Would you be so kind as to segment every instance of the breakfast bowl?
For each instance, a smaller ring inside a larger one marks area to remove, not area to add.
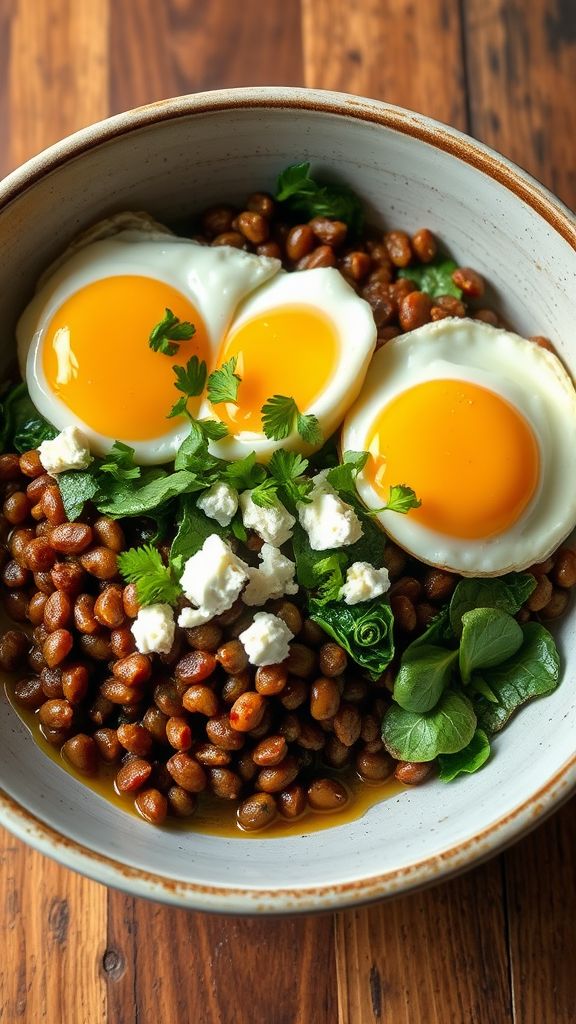
[[[43,273],[77,236],[94,223],[127,210],[148,212],[159,224],[180,225],[213,203],[238,203],[255,191],[274,192],[277,175],[286,167],[306,160],[323,176],[349,186],[361,198],[368,223],[380,229],[430,229],[459,265],[472,266],[488,281],[491,302],[506,325],[523,337],[546,335],[568,372],[576,373],[576,345],[572,331],[576,272],[576,223],[571,212],[527,174],[487,148],[452,129],[400,108],[348,95],[297,89],[257,88],[206,93],[164,101],[120,115],[79,132],[29,161],[0,184],[0,310],[4,327],[1,360],[4,375],[14,360],[16,324]],[[196,909],[232,913],[286,913],[347,907],[431,884],[473,866],[526,833],[570,795],[576,782],[575,724],[576,624],[570,609],[554,629],[561,660],[561,684],[544,699],[532,701],[493,742],[493,755],[482,770],[447,784],[432,778],[421,787],[397,787],[328,828],[312,828],[307,817],[283,835],[214,833],[209,830],[154,828],[82,783],[31,741],[26,725],[4,699],[0,721],[0,804],[3,824],[18,837],[72,869],[133,894]]]

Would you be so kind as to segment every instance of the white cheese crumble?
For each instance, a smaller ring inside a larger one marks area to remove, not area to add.
[[[209,518],[213,519],[222,527],[228,526],[233,518],[238,508],[238,493],[231,485],[225,482],[217,482],[207,489],[197,500],[197,507]]]
[[[341,590],[340,597],[347,605],[354,605],[372,599],[385,593],[390,587],[389,573],[386,567],[378,569],[366,562],[355,562],[347,569],[346,581]]]
[[[52,440],[46,440],[41,443],[38,449],[40,460],[46,472],[53,476],[68,470],[84,470],[89,466],[92,460],[86,439],[77,426],[68,426]]]
[[[298,585],[294,579],[296,568],[295,563],[283,555],[279,549],[270,544],[266,543],[262,547],[259,556],[261,563],[258,568],[249,568],[249,581],[242,595],[243,601],[249,606],[259,606],[265,604],[267,600],[281,597],[287,594],[295,594],[298,590]]]
[[[185,596],[196,608],[183,608],[178,620],[179,625],[186,628],[202,624],[214,616],[222,613],[230,608],[240,593],[248,577],[248,565],[236,556],[228,544],[218,534],[212,534],[205,541],[201,549],[186,561],[180,583]]]
[[[289,656],[289,642],[294,635],[283,620],[273,614],[265,612],[260,612],[255,615],[253,623],[238,636],[252,665],[263,666],[281,663]]]
[[[173,610],[168,604],[158,603],[141,608],[131,627],[131,631],[135,639],[138,651],[143,654],[158,653],[169,653],[174,640],[175,626]]]
[[[276,500],[273,506],[265,508],[259,506],[252,501],[252,490],[246,490],[240,496],[239,501],[245,528],[254,530],[266,543],[279,547],[292,537],[292,528],[295,523],[295,519],[288,511],[280,501]]]
[[[362,535],[362,526],[353,508],[342,500],[326,479],[326,471],[322,471],[313,478],[313,487],[309,494],[310,503],[299,503],[298,510],[299,522],[308,535],[311,548],[318,551],[343,547],[356,542]]]

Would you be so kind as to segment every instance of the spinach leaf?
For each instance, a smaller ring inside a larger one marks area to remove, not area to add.
[[[455,640],[450,624],[448,610],[446,606],[437,614],[429,624],[423,634],[413,641],[406,650],[405,654],[425,645],[446,645],[451,646]]]
[[[463,291],[452,281],[452,274],[458,265],[451,259],[440,255],[433,261],[425,265],[411,266],[399,270],[398,276],[413,281],[417,286],[419,290],[425,292],[433,298],[437,298],[443,295],[449,295],[460,299]]]
[[[446,691],[432,710],[424,714],[408,711],[395,704],[386,712],[383,720],[382,739],[387,750],[395,759],[419,762],[431,761],[441,754],[452,754],[460,751],[470,743],[476,728],[476,717],[471,703],[464,695],[451,691]]]
[[[462,617],[463,628],[459,652],[459,665],[463,682],[468,683],[474,670],[488,668],[498,665],[516,653],[523,643],[522,629],[513,617],[506,612],[493,608],[477,608],[465,613]]]
[[[2,425],[0,429],[0,451],[14,450],[21,452],[36,448],[45,440],[51,439],[57,436],[58,432],[38,411],[31,400],[25,383],[21,382],[8,393],[2,405]]]
[[[453,631],[458,637],[462,631],[462,617],[465,612],[477,608],[497,608],[512,615],[516,614],[529,597],[536,585],[536,580],[532,575],[525,573],[511,573],[497,579],[463,579],[456,585],[450,604],[450,620]]]
[[[443,754],[439,756],[439,771],[438,778],[443,782],[450,782],[462,773],[473,773],[480,769],[487,761],[491,752],[490,742],[485,732],[481,729],[477,728],[469,744],[460,751],[452,754]]]
[[[393,631],[393,614],[388,603],[380,597],[370,601],[351,606],[341,602],[326,603],[313,599],[309,603],[309,616],[316,622],[348,652],[354,661],[363,668],[371,679],[375,680],[379,678],[388,666],[394,654]]]
[[[198,485],[194,474],[186,470],[182,470],[169,474],[162,470],[149,470],[142,474],[141,487],[130,486],[129,480],[100,494],[96,501],[97,508],[102,512],[115,518],[148,514],[166,501],[191,489],[201,490],[204,485]]]
[[[186,561],[199,551],[207,537],[215,533],[225,538],[227,537],[227,529],[222,527],[214,520],[207,517],[196,505],[196,499],[190,495],[183,495],[179,500],[178,516],[179,528],[170,550],[170,563],[179,579]]]
[[[94,499],[98,491],[98,481],[93,464],[86,470],[71,470],[60,473],[58,477],[58,483],[66,515],[71,522],[80,517],[86,502]]]
[[[408,648],[402,658],[400,668],[396,677],[393,696],[395,701],[405,710],[415,712],[428,712],[436,705],[443,692],[449,685],[458,652],[428,645],[422,645],[413,649]]]
[[[288,166],[278,177],[276,198],[278,202],[284,204],[289,211],[303,213],[307,219],[319,216],[342,220],[347,224],[353,234],[358,234],[362,231],[364,217],[361,203],[357,195],[346,185],[321,182],[314,179],[310,174],[310,162],[303,162]]]
[[[491,703],[481,696],[475,702],[479,723],[489,734],[502,729],[516,710],[529,700],[549,693],[556,689],[559,679],[559,655],[552,635],[539,623],[529,622],[521,627],[524,643],[516,654],[498,667],[482,674],[498,700],[499,704]]]

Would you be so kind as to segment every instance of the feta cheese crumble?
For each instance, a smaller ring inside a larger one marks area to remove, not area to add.
[[[217,482],[207,489],[197,500],[197,507],[209,518],[213,519],[222,527],[228,526],[233,518],[238,508],[238,493],[231,485],[225,482]]]
[[[169,653],[174,640],[175,626],[173,610],[169,604],[158,603],[141,608],[131,627],[131,631],[135,639],[137,650],[142,654],[159,653]]]
[[[355,562],[347,569],[346,581],[341,590],[340,597],[347,605],[353,605],[370,600],[385,593],[390,587],[389,573],[386,567],[378,569],[366,562]]]
[[[296,568],[295,563],[283,555],[279,549],[270,544],[266,543],[262,547],[259,556],[261,563],[258,568],[248,568],[249,581],[242,595],[243,601],[249,606],[259,606],[265,604],[267,600],[281,597],[287,594],[295,594],[298,590],[298,585],[294,579]]]
[[[86,438],[76,426],[68,426],[52,440],[46,440],[41,443],[38,449],[40,460],[46,472],[54,476],[68,470],[85,470],[92,461]]]
[[[263,666],[281,663],[289,656],[289,641],[293,639],[294,635],[283,620],[273,614],[265,612],[260,612],[255,615],[253,623],[238,636],[252,665]]]
[[[248,565],[236,556],[228,544],[218,534],[212,534],[205,540],[201,549],[186,561],[180,583],[185,596],[196,607],[182,609],[177,623],[184,628],[200,625],[230,608],[240,593],[248,577]]]
[[[292,537],[292,529],[296,520],[277,498],[273,506],[265,508],[259,506],[252,501],[252,490],[246,490],[240,496],[239,501],[245,528],[254,530],[266,543],[279,547]]]
[[[326,471],[322,471],[313,478],[314,485],[308,496],[310,500],[308,503],[299,503],[298,510],[299,522],[308,535],[311,548],[317,551],[343,547],[356,542],[362,535],[362,525],[352,506],[342,500],[326,479]]]

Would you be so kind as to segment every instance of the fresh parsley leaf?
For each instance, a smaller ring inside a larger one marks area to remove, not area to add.
[[[207,369],[205,361],[199,361],[198,357],[194,354],[187,362],[185,366],[173,366],[172,368],[176,377],[175,387],[184,394],[187,398],[194,397],[201,395],[206,385]]]
[[[411,510],[421,506],[421,500],[418,499],[413,489],[405,485],[391,485],[390,492],[386,508],[387,511],[394,511],[404,515]]]
[[[299,433],[303,440],[310,444],[320,444],[322,440],[322,433],[317,418],[311,414],[305,415],[300,412],[294,399],[288,396],[274,395],[262,406],[262,427],[267,438],[275,440],[284,440],[295,430]]]
[[[452,274],[458,265],[452,260],[441,255],[433,261],[424,265],[406,267],[398,271],[398,277],[408,279],[414,282],[420,291],[425,292],[433,298],[437,298],[443,295],[449,295],[459,299],[462,297],[462,290],[452,281]]]
[[[159,602],[173,604],[177,601],[181,593],[180,588],[174,579],[170,567],[164,565],[159,550],[150,544],[131,549],[118,555],[118,568],[125,581],[136,584],[138,601],[144,606]]]
[[[160,322],[155,325],[149,336],[149,345],[152,350],[172,357],[178,352],[180,345],[174,343],[183,340],[188,340],[195,334],[195,328],[193,324],[187,321],[181,321],[170,309],[166,308],[164,316]]]
[[[302,162],[288,167],[278,177],[276,199],[292,212],[303,212],[309,220],[317,215],[344,221],[348,226],[353,234],[359,234],[362,229],[364,217],[361,203],[357,195],[346,185],[316,181],[310,174],[310,162]]]
[[[99,469],[101,473],[109,474],[115,480],[127,480],[138,479],[141,475],[141,467],[135,464],[134,459],[135,450],[131,447],[120,441],[115,441],[112,447],[105,458],[100,464]]]
[[[277,481],[269,477],[264,480],[256,487],[252,491],[251,497],[253,502],[260,507],[267,508],[274,507],[278,501],[278,495],[279,485]]]
[[[124,516],[138,516],[148,514],[165,502],[187,491],[204,489],[204,484],[198,482],[194,474],[184,469],[170,474],[160,470],[150,470],[143,476],[140,487],[128,486],[123,483],[99,496],[95,502],[99,511],[116,518]]]
[[[187,406],[188,400],[186,396],[181,396],[174,404],[168,414],[167,418],[172,418],[188,414],[187,413]]]
[[[228,435],[228,429],[224,423],[210,418],[203,418],[195,421],[200,428],[204,437],[209,440],[217,441],[222,439]]]
[[[311,480],[303,475],[309,466],[308,460],[296,453],[279,448],[273,455],[268,466],[269,472],[278,485],[281,492],[281,498],[293,512],[295,505],[299,502],[305,502],[309,500],[307,496],[313,485]]]
[[[224,470],[224,480],[239,491],[251,489],[260,484],[266,477],[266,471],[264,467],[256,461],[256,452],[251,452],[242,459],[226,463]]]
[[[345,570],[347,563],[347,556],[341,552],[335,552],[329,556],[318,560],[314,566],[314,571],[317,578],[316,582],[317,590],[315,600],[320,604],[338,601],[342,587],[345,581]]]
[[[225,402],[231,402],[235,403],[237,401],[238,389],[242,378],[235,371],[237,363],[237,356],[233,356],[219,368],[215,370],[209,375],[208,380],[207,393],[209,401],[213,404]]]
[[[364,451],[354,451],[350,450],[343,453],[342,463],[337,465],[330,469],[327,475],[327,481],[338,491],[346,493],[355,493],[355,481],[358,474],[364,467],[369,457],[369,453]]]

